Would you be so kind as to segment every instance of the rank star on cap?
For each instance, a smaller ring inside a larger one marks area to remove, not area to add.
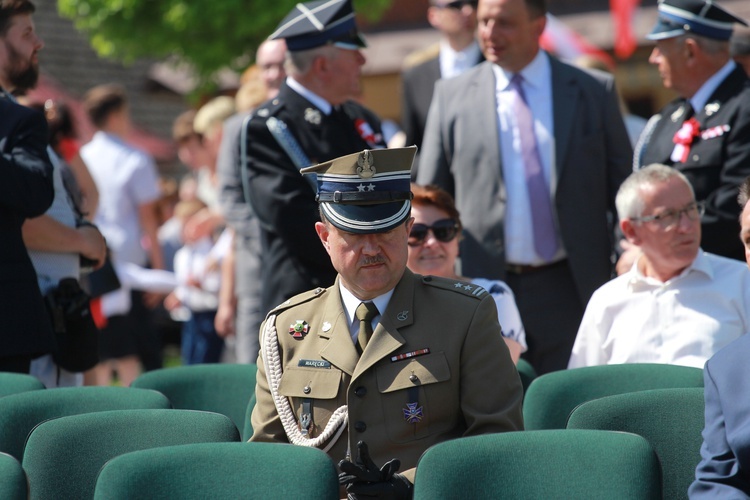
[[[374,184],[370,183],[369,185],[359,184],[357,188],[359,192],[370,192],[374,191],[376,186]]]

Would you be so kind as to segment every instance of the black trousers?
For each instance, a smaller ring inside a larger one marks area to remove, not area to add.
[[[562,263],[519,274],[508,272],[506,282],[514,292],[518,308],[525,328],[528,351],[521,356],[531,363],[539,375],[558,370],[566,369],[585,307],[580,298],[567,261]]]
[[[32,358],[29,354],[29,356],[0,357],[0,372],[9,372],[26,374],[30,374],[30,365]]]

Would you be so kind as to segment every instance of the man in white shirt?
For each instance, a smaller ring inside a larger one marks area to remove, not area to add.
[[[569,368],[595,365],[629,363],[662,363],[701,367],[717,351],[750,330],[750,276],[741,262],[704,252],[700,249],[702,204],[696,202],[694,192],[687,178],[677,170],[660,164],[653,164],[632,174],[620,188],[616,200],[621,229],[628,241],[640,248],[641,253],[629,271],[599,288],[589,302],[580,326],[569,363]]]
[[[132,128],[127,98],[124,88],[118,85],[108,84],[95,87],[88,91],[84,99],[84,106],[93,123],[98,129],[91,141],[81,148],[80,154],[89,168],[100,194],[100,205],[94,221],[105,237],[115,265],[127,263],[164,270],[163,256],[158,241],[158,223],[156,204],[161,195],[156,166],[153,159],[146,153],[135,148],[126,142]],[[96,369],[98,385],[109,384],[113,364],[121,381],[126,386],[140,371],[138,354],[146,370],[161,368],[161,349],[158,333],[152,326],[150,312],[143,303],[140,292],[131,291],[130,296],[130,311],[109,319],[100,340],[100,356],[102,361]],[[112,294],[125,294],[124,287]],[[150,243],[143,245],[144,238]]]

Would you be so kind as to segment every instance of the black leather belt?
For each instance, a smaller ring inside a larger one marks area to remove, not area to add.
[[[550,269],[564,265],[567,263],[567,258],[556,262],[539,265],[517,264],[510,263],[506,263],[505,266],[506,272],[520,275]]]

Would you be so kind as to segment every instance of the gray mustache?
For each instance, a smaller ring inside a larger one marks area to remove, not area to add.
[[[385,263],[385,259],[380,255],[375,255],[377,256],[366,257],[362,260],[361,264],[364,266],[376,264]]]

